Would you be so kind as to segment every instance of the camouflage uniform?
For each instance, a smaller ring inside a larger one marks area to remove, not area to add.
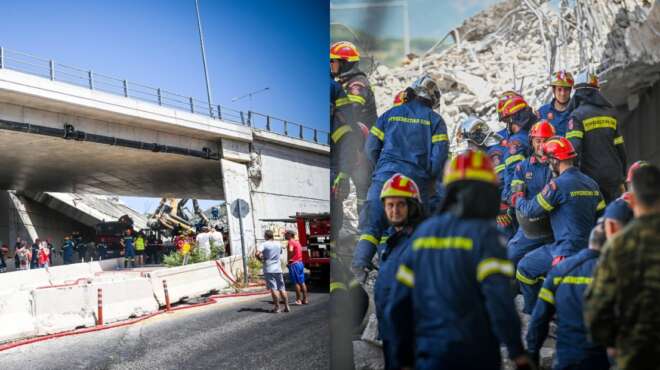
[[[585,321],[594,342],[609,347],[616,347],[618,351],[617,364],[620,369],[638,369],[657,368],[658,356],[660,352],[660,213],[641,217],[632,221],[622,232],[607,243],[595,272],[593,283],[586,292]]]

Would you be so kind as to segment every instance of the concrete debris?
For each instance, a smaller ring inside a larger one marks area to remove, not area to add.
[[[477,114],[497,129],[504,127],[497,123],[496,102],[498,94],[511,89],[519,91],[533,107],[537,108],[551,99],[548,83],[552,71],[565,69],[575,74],[585,68],[597,72],[602,80],[604,94],[616,105],[635,107],[635,99],[626,98],[651,85],[660,78],[660,14],[659,5],[647,0],[627,0],[613,1],[585,0],[553,2],[529,0],[505,0],[473,16],[452,32],[454,43],[443,50],[436,50],[408,60],[399,67],[378,66],[370,77],[375,90],[379,114],[390,108],[395,94],[408,86],[423,72],[431,74],[438,82],[443,94],[439,111],[447,123],[450,134],[454,134],[454,127],[468,115]]]

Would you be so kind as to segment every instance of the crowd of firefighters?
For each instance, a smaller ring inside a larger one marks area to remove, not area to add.
[[[375,99],[366,74],[359,69],[360,53],[351,42],[337,42],[330,47],[333,226],[341,222],[342,204],[353,183],[357,194],[359,215],[359,240],[350,247],[353,261],[334,260],[331,288],[332,312],[342,311],[341,297],[365,303],[364,294],[357,292],[374,269],[379,270],[374,289],[375,308],[386,368],[455,369],[499,369],[501,365],[500,345],[506,347],[509,358],[520,368],[535,368],[551,320],[557,315],[555,368],[606,369],[611,365],[603,343],[592,343],[583,320],[583,296],[592,278],[603,240],[616,232],[632,218],[625,181],[646,162],[635,162],[628,171],[623,138],[613,107],[601,93],[597,75],[581,71],[575,79],[568,71],[555,72],[551,77],[552,101],[535,110],[518,91],[503,92],[496,102],[499,119],[507,128],[497,133],[480,117],[468,117],[456,131],[456,148],[450,154],[450,140],[445,122],[437,112],[441,93],[435,80],[425,73],[394,98],[394,106],[377,117]],[[521,312],[531,316],[525,347],[521,340],[521,324],[513,299],[515,290],[525,299]],[[350,316],[356,325],[365,309],[355,307]],[[338,240],[336,254],[348,247]],[[351,273],[342,272],[334,265],[344,265]]]

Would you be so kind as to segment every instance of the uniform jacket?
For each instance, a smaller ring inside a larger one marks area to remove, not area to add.
[[[605,208],[605,204],[596,182],[573,167],[566,170],[547,184],[540,193],[531,199],[520,199],[516,206],[523,216],[530,218],[539,217],[545,214],[549,215],[555,241],[552,250],[553,257],[560,256],[569,256],[587,246],[589,234],[596,222],[596,212]]]
[[[550,102],[540,107],[538,110],[539,119],[544,119],[549,121],[553,126],[558,136],[565,136],[567,130],[567,126],[570,114],[571,113],[569,109],[565,109],[564,111],[559,111],[555,109],[554,105],[555,99],[553,98]]]

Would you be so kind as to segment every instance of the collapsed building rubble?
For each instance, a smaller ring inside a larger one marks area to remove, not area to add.
[[[375,90],[379,114],[391,107],[394,94],[406,88],[422,71],[431,74],[438,82],[443,94],[439,111],[447,123],[449,132],[453,133],[456,124],[469,115],[478,115],[497,128],[496,99],[499,93],[512,89],[521,92],[532,106],[538,107],[549,100],[551,96],[548,84],[551,71],[565,69],[574,73],[586,69],[598,73],[603,83],[604,94],[617,106],[626,105],[632,110],[639,101],[639,93],[660,79],[660,11],[654,1],[640,0],[601,1],[595,0],[557,1],[521,0],[506,0],[479,13],[449,33],[455,42],[442,50],[434,48],[420,56],[409,55],[402,66],[391,68],[384,65],[377,66],[370,78]]]

